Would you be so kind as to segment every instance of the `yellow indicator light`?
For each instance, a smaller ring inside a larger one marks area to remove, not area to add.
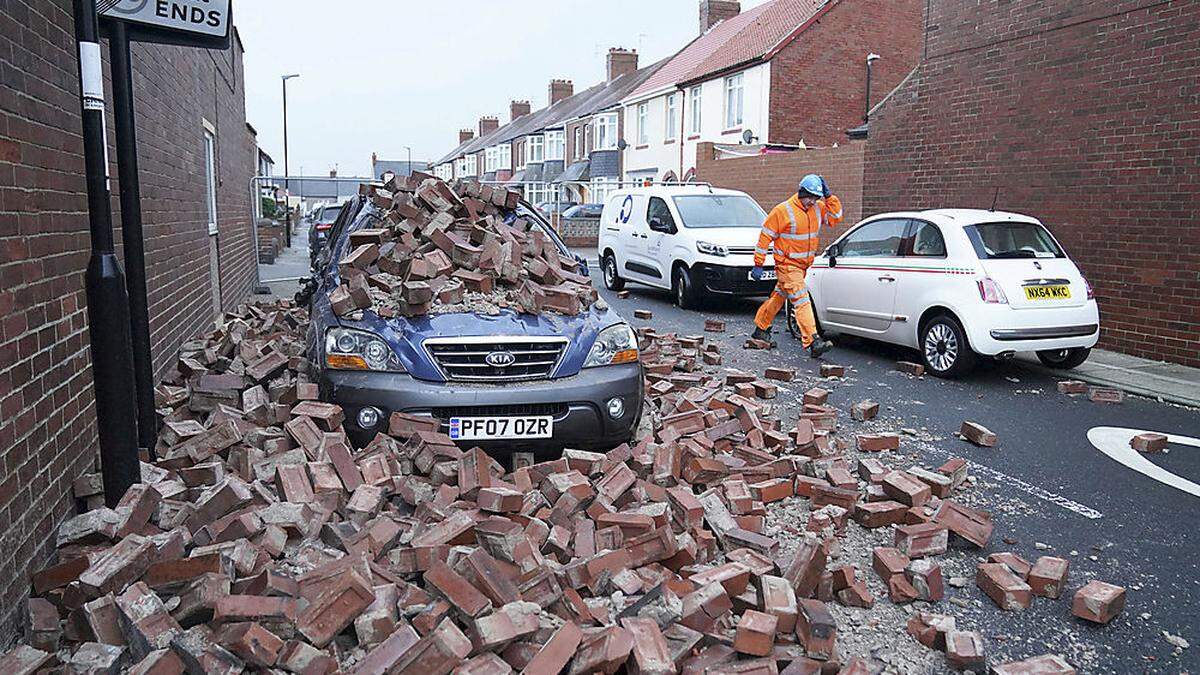
[[[326,361],[328,367],[345,370],[369,370],[368,364],[362,357],[357,355],[335,354],[327,354]]]
[[[629,363],[638,361],[639,353],[636,349],[618,351],[613,357],[610,364],[616,364]]]

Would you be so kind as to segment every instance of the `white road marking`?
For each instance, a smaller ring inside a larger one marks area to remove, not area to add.
[[[989,477],[1004,484],[1077,514],[1093,520],[1103,518],[1103,514],[1097,510],[1061,495],[1031,484],[1018,478],[968,459],[968,473]],[[935,452],[948,458],[960,456],[938,448],[934,448]]]
[[[1105,455],[1131,469],[1159,482],[1200,498],[1200,485],[1175,474],[1155,464],[1130,447],[1130,440],[1135,436],[1146,432],[1145,430],[1116,427],[1096,427],[1089,430],[1087,435],[1090,442]],[[1200,448],[1200,439],[1170,434],[1165,434],[1171,444]]]

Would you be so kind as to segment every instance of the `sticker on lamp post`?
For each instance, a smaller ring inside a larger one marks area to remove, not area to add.
[[[99,0],[97,7],[101,17],[172,31],[214,37],[224,37],[228,35],[230,22],[230,0]]]

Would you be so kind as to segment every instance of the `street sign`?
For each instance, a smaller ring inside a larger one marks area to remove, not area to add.
[[[98,14],[107,21],[121,21],[128,25],[129,39],[134,41],[153,42],[217,49],[223,49],[228,47],[232,19],[231,14],[231,0],[97,0]]]

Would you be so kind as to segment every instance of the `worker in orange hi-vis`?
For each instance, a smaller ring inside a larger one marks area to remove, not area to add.
[[[843,219],[842,205],[838,197],[832,195],[822,177],[811,173],[803,178],[795,195],[772,209],[761,229],[755,253],[751,278],[760,281],[767,252],[773,246],[777,283],[773,292],[757,311],[752,338],[775,344],[770,329],[776,315],[786,302],[793,307],[801,335],[803,347],[809,351],[812,358],[818,358],[834,345],[817,334],[815,320],[806,284],[806,272],[816,256],[822,227],[835,225]]]

